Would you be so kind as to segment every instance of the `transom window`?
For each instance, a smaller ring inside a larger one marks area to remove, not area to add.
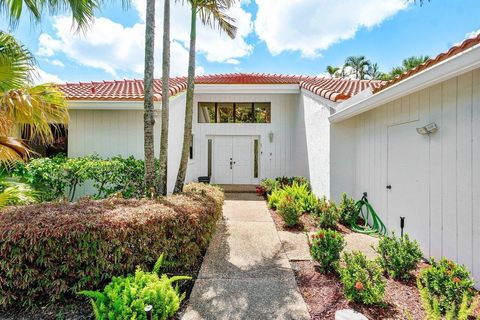
[[[271,123],[271,102],[234,103],[222,102],[217,103],[209,102],[198,102],[198,122],[201,123]]]

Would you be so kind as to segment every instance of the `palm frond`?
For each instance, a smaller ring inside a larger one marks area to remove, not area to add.
[[[6,91],[0,98],[0,104],[3,108],[2,112],[5,120],[9,119],[13,122],[24,128],[28,128],[27,133],[27,139],[34,139],[44,143],[49,143],[53,141],[53,133],[50,125],[68,124],[68,107],[63,93],[52,84],[43,84],[32,87]]]
[[[16,27],[23,13],[27,12],[34,22],[40,22],[42,18],[42,14],[46,9],[50,15],[56,15],[60,13],[66,13],[71,14],[74,25],[76,25],[78,30],[83,30],[93,21],[95,10],[100,8],[103,3],[103,0],[0,0],[0,13],[8,17],[9,21],[11,27]],[[131,2],[128,0],[122,0],[122,4],[126,5]]]
[[[7,165],[16,161],[25,161],[31,153],[27,146],[24,145],[20,140],[10,137],[0,137],[0,164]]]
[[[0,184],[3,190],[0,193],[0,208],[10,205],[22,205],[34,203],[37,201],[38,196],[38,192],[34,190],[31,186],[25,183],[12,179],[5,179],[1,181],[0,180]]]
[[[192,4],[193,2],[197,8],[197,12],[201,22],[205,25],[218,29],[224,32],[231,38],[235,38],[237,30],[237,28],[234,24],[236,20],[227,15],[226,11],[234,5],[236,1],[234,0],[191,0]]]
[[[3,91],[22,86],[26,84],[30,83],[33,69],[35,62],[33,56],[25,46],[20,43],[10,34],[0,31],[0,91]]]

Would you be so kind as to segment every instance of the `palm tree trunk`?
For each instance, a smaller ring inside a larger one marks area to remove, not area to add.
[[[151,195],[154,193],[155,181],[155,170],[154,147],[154,126],[155,122],[153,96],[154,55],[155,21],[155,0],[147,0],[146,9],[145,51],[144,87],[144,149],[145,171],[145,187],[147,195]]]
[[[164,19],[163,42],[162,69],[162,96],[161,131],[160,151],[159,160],[159,170],[158,193],[161,195],[167,195],[168,165],[168,140],[169,118],[169,88],[170,66],[170,0],[164,0]]]
[[[195,67],[196,25],[196,16],[197,6],[192,2],[191,15],[191,29],[190,38],[189,59],[188,74],[187,85],[186,102],[183,145],[180,164],[174,191],[174,193],[178,193],[182,191],[184,186],[189,156],[189,151],[192,141],[192,127],[193,107],[194,89]]]

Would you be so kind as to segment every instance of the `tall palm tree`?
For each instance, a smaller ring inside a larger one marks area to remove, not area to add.
[[[25,11],[29,13],[33,20],[37,22],[41,21],[43,12],[46,8],[50,14],[53,15],[63,12],[71,13],[73,21],[76,23],[79,28],[83,28],[93,21],[95,8],[98,9],[103,0],[42,0],[38,1],[24,0],[0,0],[0,14],[5,14],[9,19],[11,26],[16,26]],[[127,0],[124,0],[123,4],[126,5],[128,4]]]
[[[146,3],[145,50],[144,63],[144,152],[145,174],[145,189],[148,195],[153,195],[155,192],[155,180],[156,172],[155,167],[154,144],[154,128],[155,120],[153,94],[154,72],[154,56],[155,34],[155,0],[147,0]]]
[[[427,55],[424,56],[422,55],[418,56],[412,56],[403,60],[402,63],[402,67],[404,71],[407,71],[413,69],[422,64],[430,59],[431,58]]]
[[[64,94],[52,84],[32,85],[32,78],[34,74],[35,62],[31,53],[10,34],[0,31],[0,163],[5,164],[15,160],[25,160],[30,152],[27,146],[20,140],[14,137],[14,131],[19,129],[28,128],[25,132],[29,136],[26,138],[48,143],[53,142],[54,138],[52,127],[68,123],[68,111]]]
[[[367,75],[368,69],[371,64],[369,60],[364,56],[349,56],[345,61],[345,66],[350,67],[352,68],[354,75],[356,79],[365,79],[366,75]]]
[[[338,67],[336,67],[329,65],[326,67],[326,71],[332,78],[337,76],[338,74],[337,72],[341,69]]]
[[[166,195],[167,191],[168,163],[168,138],[169,116],[169,88],[170,66],[170,0],[164,0],[164,15],[163,38],[162,70],[162,103],[161,132],[161,136],[159,162],[159,171],[158,194],[161,195]]]
[[[188,162],[190,148],[192,141],[192,124],[195,67],[196,25],[197,15],[202,23],[202,24],[219,29],[227,34],[231,38],[235,38],[237,27],[233,24],[235,20],[227,15],[226,11],[234,5],[237,0],[188,0],[191,6],[191,28],[190,37],[189,60],[187,85],[186,102],[183,145],[179,170],[177,176],[174,192],[177,193],[183,190]]]
[[[384,77],[384,73],[380,71],[380,69],[377,63],[372,63],[368,68],[367,73],[370,78],[370,79],[377,80],[381,79]]]

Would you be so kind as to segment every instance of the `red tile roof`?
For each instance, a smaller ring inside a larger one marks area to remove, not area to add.
[[[480,44],[480,33],[476,36],[468,39],[462,42],[461,44],[454,46],[447,51],[440,54],[433,58],[428,60],[415,68],[408,71],[404,73],[392,80],[385,83],[379,87],[374,89],[374,93],[378,92],[406,79],[427,69],[432,67],[437,64],[445,60],[463,52],[475,46]]]
[[[319,77],[254,73],[233,73],[229,74],[217,74],[200,76],[196,77],[195,84],[297,84],[302,88],[322,97],[337,102],[346,99],[370,86],[373,89],[380,87],[384,82],[380,81],[370,80],[335,79],[324,77]],[[69,100],[95,100],[128,101],[139,101],[143,100],[143,80],[118,80],[114,81],[92,82],[68,83],[59,86],[63,90]],[[173,96],[186,90],[186,77],[170,78],[170,95]],[[157,102],[161,100],[161,88],[162,84],[161,80],[154,80],[154,98]]]

